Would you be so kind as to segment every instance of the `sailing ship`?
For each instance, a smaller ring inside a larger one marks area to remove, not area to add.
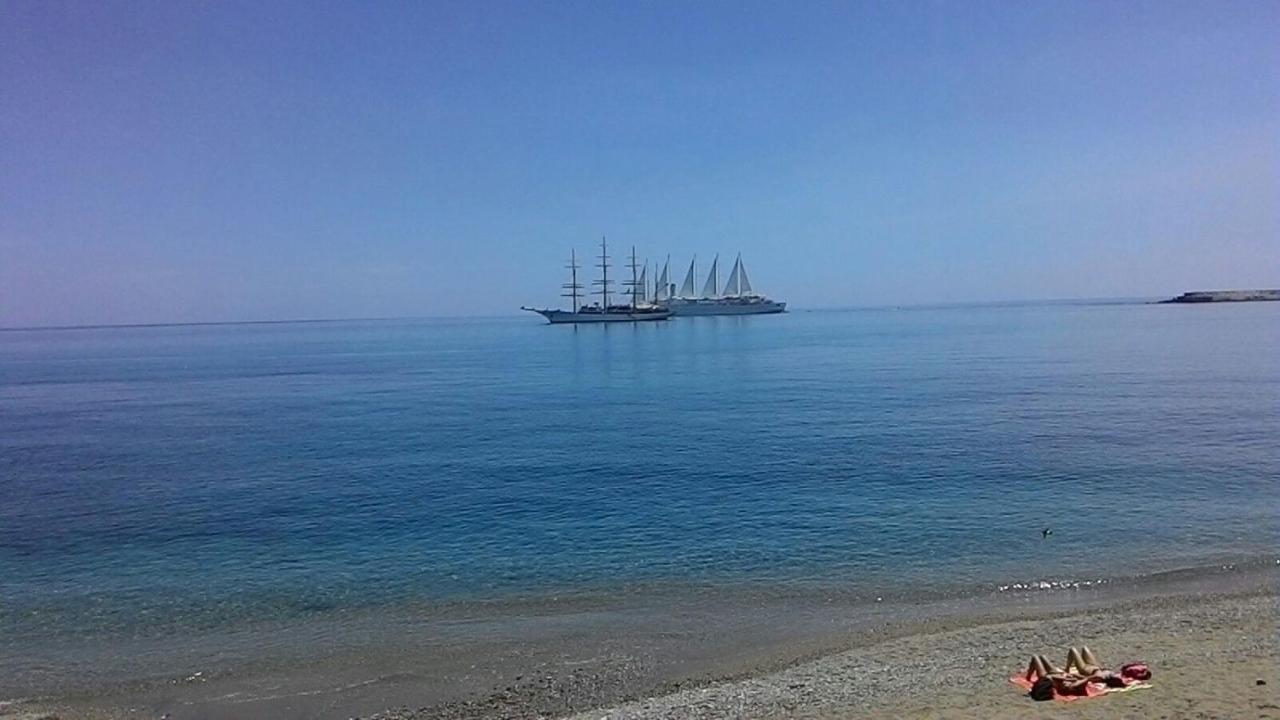
[[[583,287],[578,281],[578,266],[575,252],[571,250],[570,264],[566,268],[570,270],[570,282],[561,286],[566,292],[561,295],[572,299],[572,310],[525,308],[520,309],[540,314],[552,324],[569,324],[634,322],[666,320],[673,315],[672,311],[662,306],[649,302],[646,276],[648,265],[647,260],[642,271],[637,273],[641,266],[637,263],[634,246],[632,247],[630,267],[632,274],[631,280],[622,283],[629,287],[630,302],[623,304],[611,304],[610,297],[609,259],[606,241],[602,237],[600,260],[601,277],[591,283],[598,288],[592,292],[600,296],[600,301],[584,305],[580,303]]]
[[[718,254],[714,259],[700,295],[695,293],[696,267],[696,256],[692,259],[683,283],[678,293],[668,279],[668,269],[665,265],[659,276],[655,293],[655,302],[678,316],[709,315],[748,315],[781,313],[786,311],[786,303],[773,300],[753,291],[739,252],[727,281],[722,288],[719,284]]]

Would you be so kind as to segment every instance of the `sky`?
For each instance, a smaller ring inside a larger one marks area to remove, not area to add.
[[[512,314],[522,305],[556,306],[569,249],[588,255],[604,235],[617,262],[631,249],[650,261],[670,255],[676,283],[691,259],[742,255],[756,288],[797,308],[1169,295],[1192,289],[1280,287],[1280,2],[798,2],[700,1],[340,2],[0,1],[0,326]]]

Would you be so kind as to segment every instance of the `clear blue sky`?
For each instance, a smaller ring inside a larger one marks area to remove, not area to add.
[[[0,1],[0,326],[16,325],[511,313],[521,304],[555,304],[567,250],[589,251],[602,234],[651,258],[670,252],[681,276],[689,255],[742,252],[757,287],[798,307],[1170,294],[1191,288],[1280,287],[1280,3],[1274,2],[687,2],[23,2]]]

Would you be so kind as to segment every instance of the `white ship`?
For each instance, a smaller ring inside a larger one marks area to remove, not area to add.
[[[630,304],[610,304],[609,266],[606,243],[602,237],[600,260],[601,278],[591,282],[599,288],[593,292],[600,295],[600,302],[584,305],[580,304],[583,286],[578,283],[577,272],[580,266],[576,262],[576,254],[572,252],[569,267],[571,274],[571,282],[561,286],[567,291],[561,296],[572,298],[572,310],[544,309],[525,307],[520,309],[540,314],[553,324],[591,324],[666,320],[674,314],[668,308],[648,302],[646,273],[647,261],[640,274],[633,246],[631,256],[632,279],[623,284],[629,286]]]
[[[786,303],[773,300],[753,291],[739,253],[727,282],[720,289],[718,270],[718,254],[714,259],[701,295],[695,294],[696,256],[692,259],[679,294],[668,280],[668,268],[665,264],[659,276],[655,292],[655,303],[670,310],[676,316],[710,315],[746,315],[783,313],[786,309]]]

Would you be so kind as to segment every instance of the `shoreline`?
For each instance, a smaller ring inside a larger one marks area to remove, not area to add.
[[[1006,679],[1023,668],[1030,653],[1045,653],[1056,659],[1071,644],[1089,645],[1113,667],[1137,659],[1151,665],[1154,674],[1151,689],[1098,698],[1072,706],[1073,718],[1234,717],[1280,718],[1280,649],[1276,637],[1276,594],[1273,590],[1234,596],[1169,598],[1155,603],[1132,603],[1101,613],[1081,613],[1049,619],[1023,620],[909,635],[806,662],[781,671],[681,691],[571,715],[571,720],[651,720],[683,718],[763,718],[785,716],[857,718],[892,717],[978,717],[1006,720],[1029,717],[1059,717],[1061,703],[1034,701]],[[376,720],[417,720],[421,713],[375,715]]]
[[[841,703],[882,701],[882,713],[909,701],[936,704],[947,698],[928,694],[934,677],[955,692],[951,666],[960,660],[956,643],[967,644],[983,671],[971,678],[983,696],[1026,701],[1002,685],[989,683],[992,672],[1008,673],[1030,653],[1063,654],[1068,644],[1089,644],[1106,660],[1121,662],[1172,629],[1205,621],[1220,631],[1210,641],[1251,633],[1238,608],[1247,605],[1275,633],[1274,605],[1279,567],[1270,559],[1260,566],[1161,573],[1140,583],[1010,592],[875,608],[797,602],[795,598],[765,612],[742,612],[716,605],[700,615],[690,608],[658,608],[636,618],[605,617],[603,623],[583,624],[578,614],[601,615],[598,608],[525,619],[544,626],[545,634],[516,643],[494,642],[482,620],[454,620],[466,646],[423,648],[421,637],[379,653],[338,652],[326,647],[304,663],[225,670],[168,667],[167,679],[130,682],[111,689],[0,705],[0,719],[51,717],[109,719],[146,717],[199,718],[363,718],[383,720],[563,717],[586,711],[582,717],[686,717],[688,708],[718,697],[697,716],[728,717],[789,714],[857,716]],[[845,692],[851,677],[888,672],[885,668],[898,668],[871,687]],[[1158,664],[1177,655],[1178,646],[1142,658]],[[1274,642],[1262,653],[1276,667]],[[714,632],[697,632],[696,626],[717,622]],[[1026,713],[1028,704],[1014,702],[1011,713]],[[894,678],[917,678],[905,687],[890,681]],[[266,643],[270,639],[250,630],[247,634]],[[791,680],[798,672],[809,680]]]

